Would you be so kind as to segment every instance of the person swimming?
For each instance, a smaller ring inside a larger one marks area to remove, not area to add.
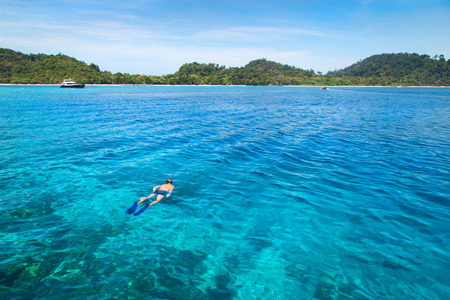
[[[170,197],[172,192],[175,187],[171,179],[167,179],[165,184],[153,187],[153,192],[147,197],[142,197],[139,201],[134,203],[133,206],[128,209],[127,209],[126,213],[129,214],[134,214],[136,216],[144,212],[148,207],[157,203],[160,201],[165,197]],[[144,206],[139,212],[135,213],[134,213],[136,209],[138,204],[144,201],[153,197],[153,196],[157,196],[155,201],[151,202],[151,203]]]

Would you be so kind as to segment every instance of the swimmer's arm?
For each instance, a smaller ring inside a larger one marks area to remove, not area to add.
[[[171,193],[175,187],[174,185],[168,192],[167,196],[165,197],[170,197],[171,195]]]
[[[161,185],[157,185],[159,186],[155,186],[153,189],[153,192],[157,189],[161,187]]]

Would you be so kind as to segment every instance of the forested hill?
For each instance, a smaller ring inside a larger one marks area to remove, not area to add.
[[[183,65],[178,71],[173,74],[162,76],[151,76],[123,73],[112,73],[107,71],[103,71],[94,63],[88,64],[66,55],[26,54],[8,49],[0,48],[0,83],[25,84],[52,84],[59,83],[66,78],[71,78],[80,83],[95,84],[174,84],[197,85],[203,84],[212,85],[370,85],[393,86],[399,85],[410,86],[450,86],[450,60],[446,61],[443,55],[432,58],[428,55],[408,54],[407,53],[374,55],[342,70],[331,72],[325,75],[317,74],[312,70],[306,70],[262,59],[255,60],[243,67],[232,67],[228,68],[211,63],[207,64],[201,64],[196,62]]]
[[[272,85],[357,85],[380,86],[395,86],[399,85],[410,86],[450,86],[450,60],[446,61],[443,55],[432,57],[424,55],[401,53],[399,54],[384,54],[372,56],[342,70],[331,72],[325,75],[317,74],[312,70],[305,70],[261,59],[253,61],[243,67],[226,68],[220,65],[192,63],[183,65],[176,73],[167,77],[168,83],[179,84],[195,84]]]
[[[423,55],[403,53],[398,54],[384,54],[371,56],[342,70],[327,73],[327,77],[334,78],[340,78],[343,82],[348,81],[354,84],[367,85],[379,85],[390,86],[394,85],[417,86],[450,86],[450,60],[446,61],[443,55],[431,57],[427,55]]]
[[[312,71],[307,71],[290,66],[277,63],[264,59],[260,59],[251,62],[243,67],[224,68],[226,67],[213,64],[200,64],[196,62],[184,65],[174,74],[168,76],[170,83],[175,82],[183,84],[196,84],[249,85],[313,85],[320,84],[321,78]]]
[[[10,83],[41,84],[60,83],[63,79],[68,78],[74,79],[78,82],[95,83],[110,83],[111,74],[107,72],[101,72],[98,66],[93,63],[89,65],[74,58],[60,54],[56,55],[36,54],[25,54],[8,49],[0,48],[0,83]]]

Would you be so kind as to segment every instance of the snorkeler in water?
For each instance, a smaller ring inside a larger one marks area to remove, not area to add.
[[[173,184],[172,180],[168,179],[167,179],[165,184],[153,187],[153,192],[147,197],[142,197],[139,201],[134,203],[132,207],[131,207],[125,212],[128,214],[133,214],[133,212],[135,216],[139,215],[145,211],[148,207],[159,202],[160,201],[165,197],[170,197],[172,192],[175,187]],[[156,200],[146,205],[142,208],[136,213],[134,213],[136,209],[138,204],[148,199],[156,195],[158,195],[157,196]]]

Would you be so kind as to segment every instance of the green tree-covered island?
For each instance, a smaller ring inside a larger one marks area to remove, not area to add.
[[[427,55],[412,54],[406,53],[373,55],[346,68],[322,74],[313,70],[306,70],[262,59],[252,61],[243,67],[231,67],[227,68],[214,63],[202,64],[195,62],[182,65],[174,74],[159,76],[152,76],[123,73],[112,73],[108,71],[101,71],[98,65],[93,63],[89,64],[66,55],[26,54],[9,49],[0,48],[0,83],[7,84],[58,84],[65,78],[71,78],[80,83],[91,84],[159,84],[182,85],[252,85],[256,86],[279,85],[308,85],[317,86],[321,85],[340,86],[450,86],[450,59],[446,61],[443,55],[431,57]]]

